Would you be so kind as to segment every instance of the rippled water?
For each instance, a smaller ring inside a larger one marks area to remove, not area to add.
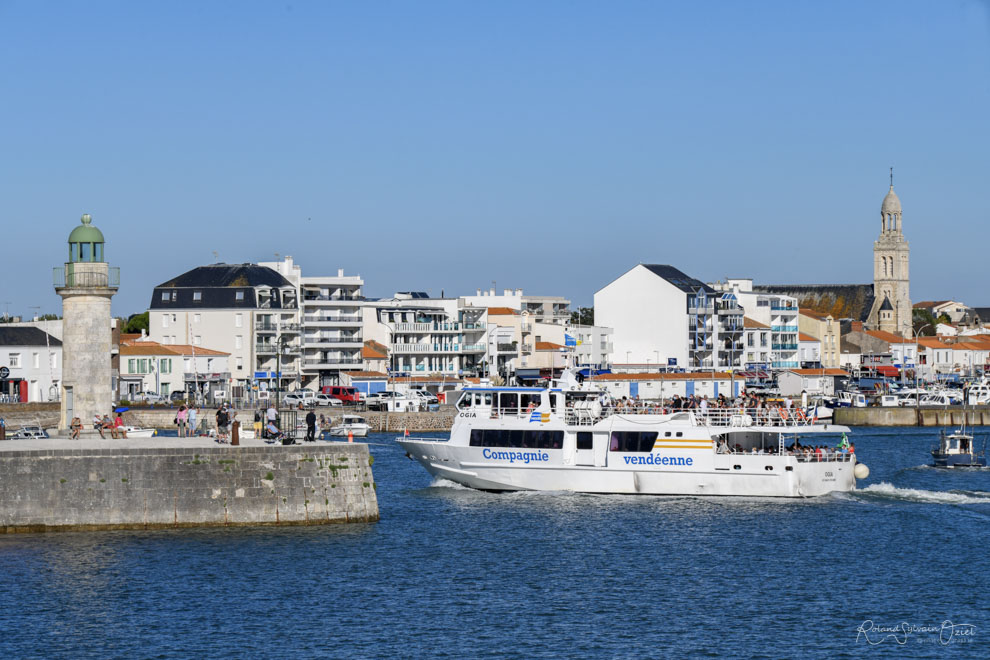
[[[862,429],[853,434],[858,452],[873,472],[858,492],[808,500],[576,495],[563,493],[486,494],[433,480],[384,435],[371,436],[382,519],[376,524],[333,527],[48,534],[0,537],[0,649],[5,657],[278,657],[287,655],[343,657],[850,657],[855,656],[990,657],[990,614],[987,548],[990,537],[990,470],[948,471],[925,467],[934,429]],[[941,626],[944,621],[977,626],[967,638],[960,627],[946,646],[935,632],[871,636],[873,647],[858,630],[867,619],[879,626]]]

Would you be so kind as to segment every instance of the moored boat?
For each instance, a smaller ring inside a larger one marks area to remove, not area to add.
[[[340,422],[329,429],[329,434],[334,437],[348,437],[350,434],[354,437],[367,437],[370,427],[365,418],[355,415],[343,415]]]
[[[985,450],[977,451],[974,445],[974,436],[965,432],[965,428],[961,428],[955,432],[947,434],[944,429],[940,433],[939,444],[931,449],[935,467],[987,467],[987,461]]]

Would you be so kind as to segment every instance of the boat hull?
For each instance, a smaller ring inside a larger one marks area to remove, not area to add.
[[[937,452],[933,452],[934,466],[943,468],[964,467],[987,467],[987,457],[965,453],[959,454],[941,454]]]
[[[355,427],[351,428],[337,427],[333,427],[327,432],[334,437],[348,437],[350,432],[355,437],[367,437],[369,430],[367,427]]]
[[[716,454],[710,450],[670,452],[668,457],[677,460],[691,458],[690,465],[666,466],[654,457],[653,464],[629,464],[623,454],[609,452],[603,465],[567,465],[561,449],[547,449],[534,452],[506,452],[414,439],[397,439],[398,443],[431,474],[476,489],[498,491],[565,491],[604,494],[781,497],[815,497],[838,491],[855,490],[854,459],[842,462],[803,462],[792,456],[745,454]],[[502,455],[539,454],[539,461],[499,459]]]

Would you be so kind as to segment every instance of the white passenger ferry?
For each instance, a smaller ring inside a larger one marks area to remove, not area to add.
[[[807,497],[856,489],[856,480],[868,477],[869,469],[847,450],[834,449],[834,443],[850,429],[804,418],[800,412],[774,408],[747,410],[726,408],[670,411],[613,401],[606,392],[576,382],[566,374],[560,386],[547,389],[515,387],[481,387],[465,389],[457,403],[450,439],[404,437],[396,439],[409,456],[423,465],[429,473],[472,488],[495,491],[531,490],[668,495],[702,495]]]

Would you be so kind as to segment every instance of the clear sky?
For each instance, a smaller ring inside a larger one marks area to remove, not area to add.
[[[86,211],[107,236],[109,259],[123,274],[113,313],[123,315],[146,310],[154,285],[203,263],[258,261],[291,254],[308,275],[360,274],[373,297],[413,288],[456,296],[495,284],[590,304],[594,291],[638,262],[669,263],[702,280],[750,276],[763,283],[872,282],[872,248],[892,164],[911,250],[912,299],[955,298],[971,305],[989,305],[990,10],[975,0],[811,2],[660,1],[334,2],[0,2],[0,201],[3,205],[0,311],[28,315],[32,304],[60,312],[49,269],[65,261],[67,235]]]

